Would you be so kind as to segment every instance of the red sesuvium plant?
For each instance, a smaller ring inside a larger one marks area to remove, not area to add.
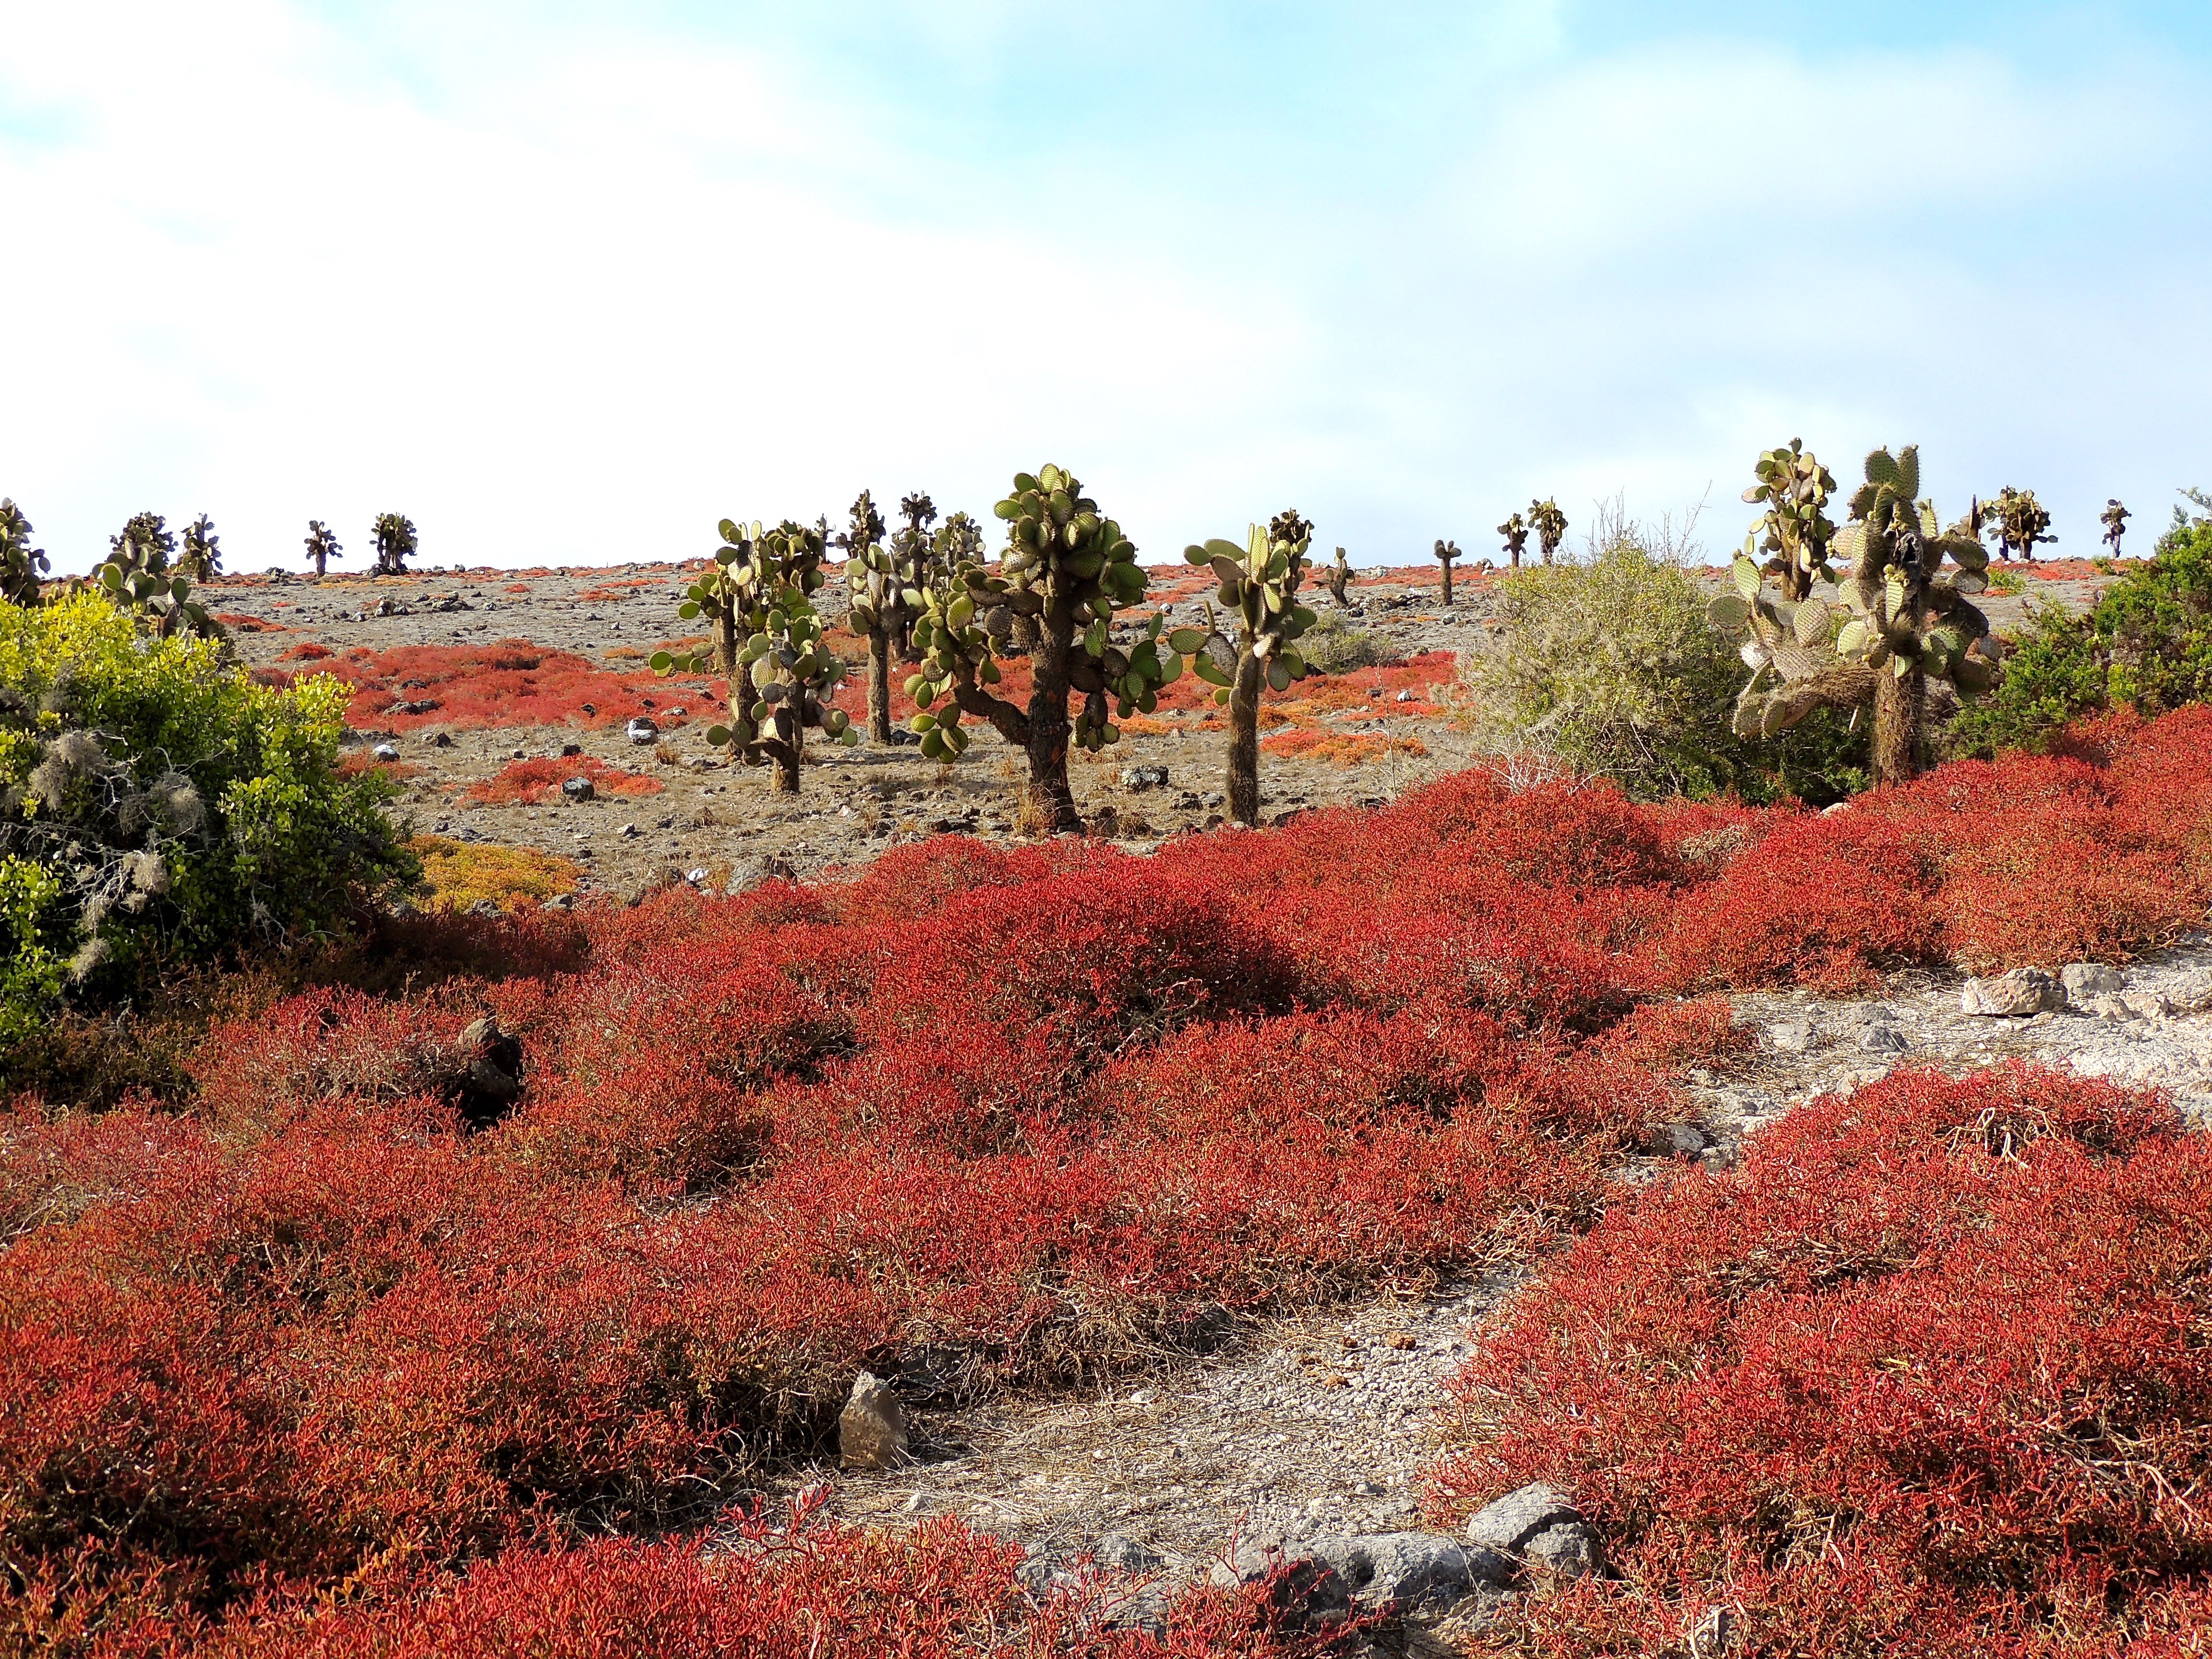
[[[1605,1534],[1617,1577],[1519,1604],[1491,1635],[1486,1650],[1572,1658],[1668,1649],[1715,1608],[1729,1608],[1737,1651],[1824,1656],[1869,1653],[2116,1654],[2192,1606],[2200,1618],[2212,1580],[2212,1523],[2196,1498],[2212,1479],[2212,1351],[2206,1348],[2206,1220],[2212,1216],[2212,1146],[2160,1101],[2063,1075],[2007,1066],[1960,1080],[1917,1070],[1801,1110],[1748,1143],[1741,1167],[1723,1176],[1688,1172],[1613,1212],[1491,1334],[1457,1386],[1472,1442],[1438,1470],[1433,1503],[1445,1522],[1531,1479],[1567,1487]]]
[[[1008,851],[953,836],[894,850],[853,879],[715,897],[681,889],[567,917],[405,919],[444,940],[440,975],[283,997],[211,1032],[185,1097],[95,1113],[19,1105],[0,1126],[0,1627],[26,1643],[175,1652],[255,1653],[319,1627],[335,1651],[458,1651],[438,1621],[457,1605],[527,1621],[650,1545],[580,1540],[705,1527],[776,1458],[819,1449],[858,1368],[893,1375],[910,1351],[960,1355],[959,1391],[1103,1382],[1182,1340],[1205,1308],[1266,1316],[1542,1250],[1599,1219],[1621,1150],[1680,1104],[1669,1073],[1727,1050],[1726,1009],[1677,993],[1809,981],[1847,986],[1889,966],[2141,949],[2212,901],[2212,710],[2077,731],[2061,756],[1941,769],[1836,814],[1630,802],[1613,789],[1461,774],[1379,811],[1317,813],[1278,830],[1185,838],[1142,860],[1075,841]],[[1677,1266],[1739,1413],[1796,1457],[1822,1422],[1759,1392],[1759,1354],[1812,1355],[1856,1294],[1881,1291],[1880,1337],[1955,1329],[1971,1292],[2106,1391],[2164,1474],[2185,1469],[2136,1355],[2172,1389],[2197,1386],[2153,1315],[2191,1288],[2156,1279],[2200,1193],[2198,1154],[2151,1107],[2079,1085],[1922,1081],[1805,1121],[1898,1153],[1851,1165],[1805,1128],[1794,1168],[1753,1155],[1738,1183],[1670,1188],[1665,1217],[1601,1224]],[[2006,1486],[1972,1563],[2017,1545],[2024,1618],[2081,1588],[2045,1543],[2078,1515],[2135,1616],[2185,1575],[2155,1563],[2192,1542],[2150,1498],[2142,1534],[2041,1477]],[[1911,1264],[1728,1302],[1668,1240],[1796,1204],[1811,1246],[1889,1213],[1919,1231]],[[1608,1517],[1649,1515],[1621,1543],[1706,1571],[1712,1530],[1665,1487],[1583,1490]],[[462,1115],[463,1033],[485,1012],[521,1042],[523,1092],[502,1121],[472,1130]],[[1533,1469],[1576,1480],[1531,1419],[1526,1455],[1447,1478],[1447,1509]],[[1625,1445],[1649,1382],[1567,1353],[1559,1398],[1620,1399]],[[1926,1561],[1907,1552],[1865,1568],[1946,1632]],[[2080,1336],[2042,1291],[2063,1266],[2124,1351]],[[1994,860],[2064,855],[2068,867],[1996,888]],[[1634,1303],[1654,1320],[1691,1304],[1670,1280]],[[1956,1354],[2013,1364],[1996,1331]],[[1802,872],[1832,859],[1850,881],[1809,885]],[[469,1603],[457,1572],[513,1600]],[[1991,1241],[2032,1253],[2011,1280]],[[1759,1534],[1738,1553],[1772,1574]]]

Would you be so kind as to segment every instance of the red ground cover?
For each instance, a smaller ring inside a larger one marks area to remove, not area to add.
[[[1948,769],[1834,814],[1629,802],[1608,787],[1510,787],[1487,771],[1452,777],[1381,811],[1313,814],[1279,831],[1187,836],[1143,859],[1076,840],[1007,851],[953,837],[894,850],[852,880],[715,899],[684,889],[573,917],[454,918],[423,956],[473,970],[388,996],[316,989],[213,1032],[183,1110],[129,1104],[99,1118],[21,1104],[0,1127],[0,1624],[58,1643],[74,1621],[143,1620],[150,1652],[196,1618],[234,1614],[276,1642],[292,1599],[350,1586],[368,1652],[471,1602],[416,1601],[441,1573],[498,1555],[547,1607],[568,1594],[567,1547],[588,1535],[700,1524],[746,1487],[765,1456],[823,1445],[854,1370],[926,1365],[939,1395],[1100,1380],[1236,1320],[1527,1252],[1590,1223],[1620,1188],[1607,1173],[1646,1124],[1682,1110],[1668,1073],[1729,1050],[1726,1010],[1671,994],[1723,984],[1850,981],[1889,966],[2119,954],[2166,935],[2212,903],[2212,710],[2082,732],[2057,757]],[[2087,1324],[2110,1325],[2202,1420],[2195,1377],[2129,1276],[2176,1259],[2153,1202],[2199,1203],[2197,1158],[2143,1106],[2032,1085],[2011,1114],[2059,1126],[2008,1161],[1954,1134],[1995,1097],[1912,1084],[1851,1104],[1898,1154],[1844,1213],[1911,1246],[1901,1260],[1969,1286],[2069,1376],[2087,1376],[2043,1262],[2069,1264]],[[2039,1464],[1961,1549],[1968,1577],[2003,1559],[2023,1608],[2175,1569]],[[1790,1377],[1826,1376],[1966,1306],[1917,1279],[1815,1369],[1816,1314],[1757,1328]],[[495,1127],[465,1127],[459,1031],[486,1011],[522,1042],[526,1094]],[[1672,1537],[1678,1491],[1639,1462],[1604,1513]],[[1974,1375],[2042,1387],[1994,1338],[1929,1368],[1959,1399]],[[1825,1166],[1809,1127],[1796,1157],[1710,1186],[1718,1209]],[[1974,1227],[2014,1200],[2027,1268],[1980,1254]],[[2123,1422],[2162,1474],[2189,1472],[2156,1407]],[[1560,1383],[1595,1403],[1633,1346],[1598,1346]],[[1846,1551],[1877,1589],[1911,1600],[1933,1568]],[[1875,1503],[1879,1469],[1834,1461],[1826,1493]],[[1702,1304],[1656,1222],[1688,1290],[1639,1292],[1650,1317]],[[1814,1432],[1746,1381],[1732,1407]],[[1799,1204],[1813,1266],[1850,1258]],[[1778,1559],[1749,1532],[1737,1556],[1771,1575]],[[1845,1295],[1827,1282],[1782,1276],[1783,1294]],[[2108,1477],[2170,1530],[2136,1475]],[[1504,1462],[1446,1486],[1472,1501]],[[1891,1399],[1828,1395],[1863,1415]],[[1713,1347],[1712,1376],[1752,1348]],[[1882,1508],[1884,1537],[1920,1523]],[[1535,1438],[1515,1474],[1555,1455]]]
[[[477,803],[542,805],[560,801],[563,782],[579,775],[590,780],[598,793],[642,798],[664,792],[665,786],[657,778],[622,769],[587,757],[539,757],[507,763],[495,777],[474,782],[464,793],[465,799]]]
[[[701,709],[700,692],[647,672],[619,674],[596,666],[582,656],[509,639],[489,645],[404,647],[378,652],[359,647],[339,656],[303,645],[287,653],[287,660],[313,661],[313,672],[334,674],[359,687],[349,707],[348,720],[356,729],[411,731],[435,726],[461,729],[526,726],[611,726],[647,714],[665,728],[679,727]],[[404,702],[433,705],[416,713],[396,712]],[[672,707],[685,707],[686,714],[671,715]]]
[[[1446,1520],[1532,1478],[1570,1486],[1609,1539],[1620,1579],[1522,1604],[1495,1642],[1499,1650],[1573,1656],[1667,1650],[1716,1606],[1732,1608],[1743,1653],[2106,1655],[2162,1650],[2156,1627],[2179,1621],[2199,1638],[2211,1561],[2212,1350],[2207,1223],[2212,1220],[2212,1145],[2156,1103],[2062,1075],[2005,1068],[1963,1080],[1905,1072],[1852,1097],[1801,1110],[1750,1144],[1741,1169],[1717,1178],[1692,1172],[1608,1216],[1486,1341],[1459,1386],[1480,1437],[1441,1471],[1435,1504]]]

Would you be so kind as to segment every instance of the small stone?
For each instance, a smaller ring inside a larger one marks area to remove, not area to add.
[[[572,801],[587,801],[595,798],[595,787],[589,777],[577,776],[564,781],[561,787],[563,796]]]
[[[580,757],[583,752],[583,746],[580,742],[566,741],[560,745],[559,757],[564,758]]]
[[[1803,1054],[1810,1049],[1814,1041],[1815,1029],[1809,1021],[1798,1020],[1779,1023],[1770,1028],[1769,1038],[1778,1052],[1790,1054]]]
[[[1109,1534],[1101,1538],[1092,1553],[1093,1563],[1098,1569],[1139,1577],[1151,1576],[1160,1572],[1166,1565],[1163,1556],[1122,1535]]]
[[[637,824],[634,821],[622,824],[617,833],[626,838],[635,838],[641,833]]]
[[[869,1371],[859,1372],[839,1420],[840,1463],[847,1468],[890,1468],[906,1460],[908,1443],[902,1413],[890,1388]]]
[[[1909,1049],[1910,1042],[1903,1032],[1895,1026],[1876,1024],[1869,1027],[1861,1034],[1858,1047],[1864,1051],[1873,1053],[1903,1053]]]
[[[626,727],[626,734],[632,745],[649,745],[657,742],[661,730],[656,721],[640,715],[629,720]]]
[[[1707,1137],[1698,1126],[1688,1123],[1672,1123],[1647,1127],[1643,1138],[1644,1150],[1650,1155],[1693,1157],[1699,1155],[1707,1146]]]
[[[2105,964],[2084,962],[2067,964],[2060,969],[2059,980],[2069,1000],[2083,1000],[2094,996],[2118,994],[2124,989],[2124,977],[2119,970]]]
[[[1132,766],[1122,769],[1119,775],[1119,781],[1124,787],[1140,792],[1152,788],[1168,787],[1170,781],[1169,769],[1163,765],[1147,764]]]
[[[383,743],[376,745],[372,752],[374,758],[380,762],[395,762],[400,759],[400,751],[397,745],[390,743]]]
[[[2066,998],[2064,988],[2039,969],[2024,967],[1995,978],[1970,978],[1961,990],[1960,1012],[1969,1016],[2000,1018],[2029,1017],[2064,1007]]]
[[[1530,1539],[1522,1553],[1532,1568],[1558,1578],[1581,1578],[1601,1571],[1603,1564],[1601,1547],[1595,1531],[1583,1522],[1578,1521],[1551,1526]]]
[[[708,879],[708,872],[703,866],[696,866],[685,872],[684,879],[687,884],[696,888],[703,887]]]
[[[451,735],[447,732],[441,730],[430,733],[425,740],[431,746],[444,749],[451,746],[453,740]]]

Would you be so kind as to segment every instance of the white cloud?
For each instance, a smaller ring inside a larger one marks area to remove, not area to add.
[[[325,518],[356,548],[374,511],[409,511],[434,562],[671,556],[698,551],[718,516],[836,514],[861,484],[982,508],[1015,467],[1063,459],[1159,555],[1295,501],[1362,558],[1413,556],[1437,533],[1486,550],[1489,526],[1534,493],[1676,507],[1713,485],[1712,539],[1733,540],[1740,476],[1756,448],[1800,434],[1839,466],[1871,443],[1920,439],[1943,500],[2011,481],[2042,489],[2078,550],[2106,493],[2127,494],[2150,523],[2200,455],[2211,343],[2203,228],[2174,206],[2200,197],[2212,142],[2181,75],[2118,58],[2036,82],[1988,52],[1820,63],[1723,40],[1535,69],[1557,27],[1548,4],[1508,9],[1523,63],[1510,82],[1474,82],[1409,144],[1402,123],[1370,155],[1355,115],[1315,137],[1348,159],[1329,184],[1219,172],[1171,145],[953,160],[899,139],[897,119],[782,59],[611,32],[541,36],[505,57],[479,32],[410,87],[392,57],[272,0],[207,8],[0,6],[9,35],[0,180],[15,244],[0,288],[12,328],[0,477],[64,568],[83,568],[130,511],[211,512],[238,567],[296,561],[306,519]],[[942,22],[947,50],[1017,27],[984,0]]]

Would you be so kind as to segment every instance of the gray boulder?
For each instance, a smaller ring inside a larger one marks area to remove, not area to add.
[[[1970,1017],[2021,1018],[2063,1008],[2068,997],[2064,988],[2039,969],[2025,967],[1993,978],[1969,978],[1961,991],[1960,1011]]]
[[[1544,1482],[1528,1485],[1499,1498],[1470,1518],[1467,1529],[1469,1542],[1480,1549],[1517,1559],[1546,1575],[1565,1577],[1584,1577],[1602,1570],[1601,1541],[1565,1493]]]
[[[596,792],[593,783],[588,777],[580,775],[565,780],[561,787],[564,797],[572,801],[586,801],[594,799]]]
[[[2070,1001],[2082,1001],[2093,997],[2119,994],[2124,988],[2124,976],[2119,970],[2105,964],[2084,962],[2067,964],[2060,969],[2059,981]]]
[[[1447,1537],[1417,1531],[1344,1537],[1316,1537],[1306,1547],[1314,1558],[1328,1565],[1343,1582],[1355,1602],[1364,1608],[1410,1614],[1437,1615],[1449,1609],[1481,1583],[1502,1586],[1510,1582],[1515,1570],[1513,1562],[1499,1553],[1470,1547]]]
[[[656,721],[643,716],[631,718],[626,727],[626,734],[629,742],[635,745],[647,745],[658,742],[660,729]]]

